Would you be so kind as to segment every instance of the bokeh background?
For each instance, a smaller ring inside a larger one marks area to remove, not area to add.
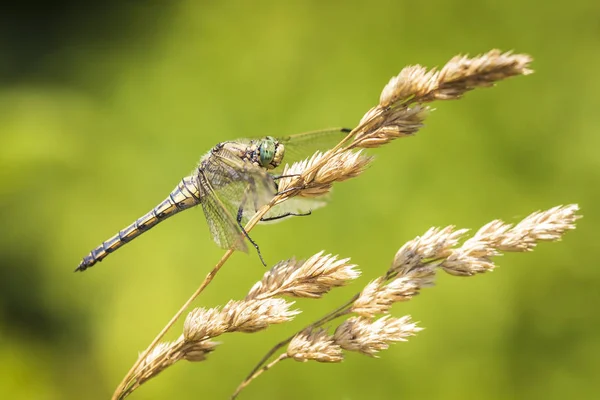
[[[296,303],[304,312],[292,323],[252,335],[232,334],[220,338],[223,344],[205,363],[179,363],[143,386],[132,399],[226,398],[270,346],[338,304],[386,269],[400,245],[431,227],[451,224],[475,229],[497,217],[514,223],[533,211],[578,202],[585,217],[561,243],[541,244],[534,253],[503,256],[496,272],[468,279],[443,276],[411,302],[394,307],[394,316],[410,314],[426,329],[408,342],[395,345],[377,360],[350,353],[343,364],[283,363],[253,383],[241,398],[334,399],[399,398],[436,399],[595,399],[600,389],[600,274],[596,256],[600,168],[600,74],[600,3],[595,1],[545,2],[508,0],[502,2],[456,1],[299,2],[191,1],[58,2],[7,6],[0,17],[0,396],[7,399],[107,399],[137,356],[196,287],[223,252],[213,244],[200,208],[170,219],[83,274],[71,273],[86,252],[153,207],[191,170],[201,155],[217,142],[243,136],[284,135],[332,126],[353,126],[376,101],[384,84],[406,64],[442,65],[456,53],[476,54],[495,48],[533,54],[535,74],[503,81],[496,88],[474,91],[460,101],[440,103],[418,135],[375,150],[376,162],[360,177],[336,186],[331,204],[310,216],[258,227],[252,233],[270,264],[292,256],[307,257],[322,249],[351,258],[364,272],[357,285],[336,290],[322,300]],[[265,270],[254,255],[236,254],[195,305],[214,306],[242,297]],[[180,322],[168,337],[173,339],[182,331]]]

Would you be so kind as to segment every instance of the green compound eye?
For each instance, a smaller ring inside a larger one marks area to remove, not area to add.
[[[264,168],[268,168],[272,162],[274,158],[276,150],[276,140],[271,137],[267,137],[259,144],[259,159],[260,165]]]

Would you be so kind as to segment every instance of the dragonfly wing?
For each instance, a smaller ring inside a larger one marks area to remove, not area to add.
[[[302,160],[311,156],[318,151],[324,152],[334,147],[348,135],[351,129],[343,128],[331,128],[327,129],[302,133],[277,139],[285,146],[285,152],[282,164],[278,170],[286,164],[290,165],[295,162]]]
[[[271,175],[266,170],[251,163],[243,160],[224,148],[215,154],[211,161],[214,161],[214,166],[208,168],[221,177],[232,177],[225,185],[218,185],[217,192],[222,194],[221,197],[232,203],[237,209],[240,205],[244,205],[244,210],[253,214],[261,207],[268,203],[273,197],[277,191],[277,187]]]
[[[246,251],[247,247],[243,241],[242,233],[237,221],[238,215],[241,211],[241,220],[242,226],[251,218],[258,209],[269,202],[276,192],[276,186],[271,176],[261,168],[243,160],[227,149],[223,148],[215,152],[202,162],[200,167],[201,173],[210,188],[210,200],[206,201],[205,214],[215,241],[223,248],[233,248]]]
[[[267,218],[275,218],[290,213],[302,215],[313,211],[318,208],[324,207],[327,203],[327,196],[323,196],[318,198],[292,197],[277,205],[270,209],[264,217]],[[272,223],[281,221],[283,219],[273,219],[275,220],[263,222],[264,223]]]
[[[200,195],[201,203],[209,229],[214,240],[219,247],[227,249],[231,248],[242,251],[247,252],[247,247],[244,241],[243,234],[235,220],[235,216],[229,208],[220,199],[212,187],[210,182],[203,171],[198,171],[198,185],[200,189],[201,197]]]

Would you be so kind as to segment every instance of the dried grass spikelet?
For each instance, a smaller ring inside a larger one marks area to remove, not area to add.
[[[494,242],[498,249],[502,251],[518,252],[519,251],[530,251],[541,241],[555,241],[560,240],[563,234],[569,230],[575,229],[575,221],[580,218],[576,213],[579,209],[577,205],[573,204],[565,206],[559,206],[543,211],[538,211],[530,215],[513,227],[509,224],[505,224],[500,228],[496,228],[499,234],[486,235],[491,229],[484,227],[474,237],[481,237],[490,236],[495,239]],[[499,223],[502,221],[493,221],[492,223]]]
[[[291,339],[286,352],[286,356],[298,361],[339,362],[343,360],[343,350],[357,352],[374,357],[377,352],[388,348],[390,343],[401,341],[406,341],[408,336],[413,336],[423,329],[411,322],[409,315],[401,318],[395,318],[387,316],[375,320],[369,318],[353,317],[348,319],[338,326],[332,336],[325,329],[308,328],[300,332]]]
[[[489,52],[471,59],[466,56],[459,55],[452,58],[442,69],[439,74],[439,88],[431,93],[434,98],[442,100],[458,98],[467,91],[480,87],[487,87],[492,86],[494,82],[518,75],[527,75],[533,72],[528,66],[532,61],[532,57],[526,54],[514,54],[511,52],[502,53],[499,49],[494,49]]]
[[[220,343],[215,341],[207,340],[201,340],[203,341],[191,342],[185,342],[182,348],[183,358],[187,361],[194,362],[198,362],[206,360],[206,356],[211,352],[215,350]]]
[[[289,310],[294,302],[287,302],[281,299],[264,299],[256,300],[250,299],[239,301],[230,301],[220,310],[216,308],[207,309],[197,308],[189,313],[184,324],[184,337],[187,342],[199,341],[218,336],[227,332],[243,332],[250,333],[265,329],[272,324],[277,324],[289,321],[298,314],[299,310]]]
[[[409,102],[420,103],[439,100],[457,99],[466,92],[479,87],[488,87],[501,80],[518,75],[527,75],[533,72],[528,66],[532,61],[531,56],[524,54],[503,53],[496,48],[486,53],[470,58],[468,56],[458,55],[449,60],[439,72],[434,68],[429,70],[419,65],[405,67],[399,74],[391,79],[382,92],[379,105],[384,108],[401,106]]]
[[[160,343],[145,357],[136,370],[136,375],[138,378],[137,384],[141,384],[155,376],[171,365],[183,358],[183,354],[180,350],[181,343],[179,340],[174,342],[164,342]]]
[[[408,337],[413,336],[423,329],[411,321],[410,316],[406,316],[399,318],[395,318],[388,316],[384,316],[374,321],[370,318],[354,317],[350,318],[341,324],[336,330],[333,336],[335,343],[345,350],[358,352],[370,356],[374,356],[378,351],[387,349],[391,342],[406,341]]]
[[[263,278],[252,287],[248,294],[247,299],[259,299],[286,295],[295,297],[314,298],[320,298],[333,288],[345,285],[351,280],[356,279],[360,274],[355,265],[349,263],[349,258],[340,259],[330,254],[323,255],[323,250],[308,259],[299,261],[292,259],[280,262],[264,274]]]
[[[396,274],[403,276],[418,266],[420,266],[423,262],[448,257],[450,254],[451,250],[468,230],[464,229],[455,230],[454,226],[448,226],[444,228],[430,228],[424,235],[417,237],[403,245],[396,254],[387,275],[390,276]]]
[[[137,383],[138,386],[157,375],[165,369],[178,361],[183,359],[193,362],[197,362],[206,360],[206,356],[216,348],[220,343],[208,340],[192,342],[186,342],[182,334],[178,339],[172,342],[163,342],[158,344],[144,359],[136,369]]]
[[[426,266],[411,271],[404,276],[398,277],[386,283],[385,277],[380,277],[371,282],[363,289],[358,297],[352,304],[350,311],[363,317],[373,318],[375,316],[388,313],[394,303],[409,300],[420,292],[420,289],[432,286],[435,275],[435,268],[431,266]]]
[[[529,55],[523,54],[502,53],[498,50],[492,50],[487,53],[471,58],[461,55],[452,58],[441,70],[433,69],[429,70],[419,65],[405,67],[397,76],[392,77],[381,93],[379,104],[367,112],[361,120],[350,148],[363,147],[377,147],[399,137],[407,136],[416,132],[421,126],[430,109],[422,104],[438,100],[459,99],[464,93],[479,87],[488,87],[499,81],[513,76],[529,74],[533,72],[529,67],[532,59]]]
[[[472,237],[459,246],[459,240],[467,233],[466,229],[455,230],[453,226],[442,228],[430,228],[425,234],[410,241],[403,245],[394,258],[392,265],[385,275],[378,278],[367,285],[352,304],[350,311],[365,317],[371,317],[388,313],[392,305],[397,302],[408,300],[418,293],[421,288],[433,285],[436,269],[440,268],[451,275],[470,276],[492,270],[496,267],[492,258],[508,251],[516,252],[531,251],[539,241],[558,241],[566,231],[575,229],[575,221],[580,217],[576,214],[578,205],[567,205],[533,213],[514,226],[498,220],[493,221],[485,225]]]
[[[534,212],[516,225],[507,224],[500,220],[495,220],[485,225],[471,238],[466,241],[461,247],[452,250],[451,254],[440,265],[448,274],[463,276],[468,276],[493,270],[495,266],[491,258],[505,252],[522,252],[531,251],[541,241],[558,241],[566,231],[575,229],[575,221],[581,217],[575,213],[580,209],[575,204],[564,206],[559,206],[543,211]]]
[[[329,362],[327,363],[341,362],[343,358],[342,350],[340,346],[336,344],[332,336],[328,334],[326,330],[322,329],[306,329],[298,334],[292,339],[287,348],[287,356],[297,361],[305,362],[311,360],[319,362]]]
[[[290,310],[290,307],[295,303],[291,302],[287,302],[282,299],[264,299],[262,300],[247,300],[234,302],[230,302],[224,307],[223,312],[226,313],[231,323],[231,327],[230,332],[240,332],[251,333],[265,329],[272,324],[279,324],[289,321],[301,311],[297,310]]]
[[[379,127],[371,131],[367,134],[357,134],[351,147],[368,148],[373,148],[381,146],[390,142],[395,139],[412,135],[418,131],[424,124],[425,119],[428,117],[431,111],[430,107],[416,104],[415,106],[390,111]],[[361,121],[361,124],[371,119],[376,118],[381,111],[379,107],[375,107],[366,114]]]
[[[296,195],[304,197],[314,197],[321,196],[329,192],[334,182],[340,182],[357,176],[362,173],[372,160],[372,157],[366,156],[359,151],[345,151],[335,154],[328,152],[323,153],[319,152],[315,153],[311,158],[295,163],[290,166],[286,165],[282,175],[286,177],[280,179],[278,183],[278,188],[279,192],[290,192],[289,196]],[[303,181],[301,187],[297,186],[298,184],[295,176],[302,175]]]
[[[196,308],[190,311],[184,323],[183,333],[186,341],[190,342],[199,341],[208,338],[213,338],[221,335],[227,332],[229,327],[220,309],[218,308]]]
[[[428,71],[425,67],[418,65],[404,67],[398,75],[391,78],[382,91],[379,102],[379,106],[384,108],[394,106],[399,106],[415,98],[421,98],[438,88],[439,84],[439,73],[434,69]]]

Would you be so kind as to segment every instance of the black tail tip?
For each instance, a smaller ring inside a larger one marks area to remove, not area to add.
[[[82,262],[74,271],[75,272],[82,272],[86,270],[87,269],[87,265],[86,267]]]
[[[94,265],[97,262],[92,257],[88,255],[87,257],[83,258],[79,265],[74,271],[75,272],[82,272]]]

